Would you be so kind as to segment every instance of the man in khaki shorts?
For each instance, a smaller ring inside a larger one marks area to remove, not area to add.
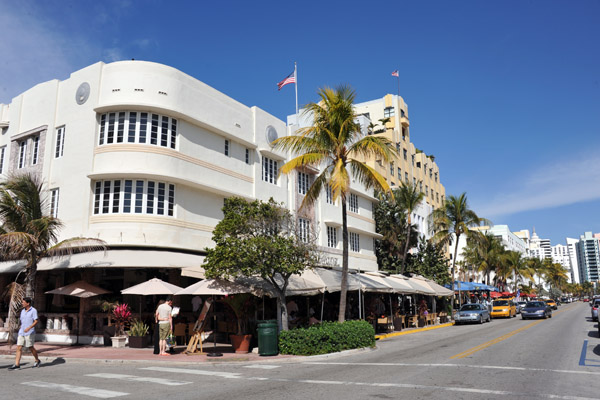
[[[35,337],[35,327],[39,321],[37,311],[34,307],[31,306],[32,301],[30,297],[25,297],[22,301],[23,308],[20,315],[20,328],[18,333],[16,357],[14,365],[8,368],[10,370],[20,369],[20,362],[23,346],[29,349],[34,357],[35,361],[33,365],[34,368],[40,367],[41,363],[38,357],[38,353],[34,347]]]
[[[166,340],[169,334],[173,330],[172,317],[172,298],[168,298],[165,303],[161,304],[156,311],[156,319],[159,324],[159,337],[160,341],[159,343],[160,351],[159,355],[164,356],[170,356],[170,354],[166,352]]]

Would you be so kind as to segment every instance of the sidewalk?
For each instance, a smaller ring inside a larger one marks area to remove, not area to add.
[[[246,363],[298,361],[307,358],[303,356],[281,355],[271,356],[261,356],[257,353],[235,354],[230,344],[217,344],[216,351],[213,343],[204,343],[203,352],[208,353],[215,352],[222,353],[222,357],[209,357],[205,355],[188,355],[184,354],[186,346],[177,346],[171,356],[164,356],[154,355],[152,347],[140,349],[126,347],[122,348],[115,348],[108,346],[74,345],[55,344],[43,342],[36,342],[35,347],[38,352],[40,360],[44,363],[61,363],[67,361],[99,363],[134,363],[138,362],[147,364],[148,362],[159,363],[174,363],[178,364],[199,363],[242,362]],[[420,328],[411,328],[396,332],[375,335],[377,340],[384,340],[399,336],[452,326],[452,322]],[[10,346],[5,342],[1,342],[0,349],[0,363],[13,363],[17,345]],[[315,357],[329,357],[342,354],[349,354],[366,350],[364,349],[356,349],[339,353],[317,356]],[[28,363],[32,359],[31,352],[23,351],[23,363]]]

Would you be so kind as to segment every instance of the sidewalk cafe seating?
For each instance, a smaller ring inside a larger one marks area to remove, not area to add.
[[[187,342],[187,335],[186,331],[187,325],[184,323],[178,323],[174,325],[173,334],[175,337],[176,342],[178,338],[183,338],[183,343]]]
[[[440,323],[447,323],[448,321],[448,313],[443,311],[439,313]]]
[[[206,328],[209,320],[207,317],[211,309],[212,305],[212,299],[207,299],[204,303],[203,307],[199,316],[190,334],[191,337],[187,347],[184,353],[188,355],[199,354],[197,355],[203,354],[202,341],[202,334]],[[213,327],[213,336],[215,333],[215,327]],[[200,351],[198,351],[198,344],[200,347]]]
[[[407,320],[407,324],[406,322],[407,327],[417,327],[418,321],[418,316],[416,315],[408,315],[406,316]]]
[[[389,317],[384,317],[382,318],[378,318],[377,321],[377,326],[380,331],[387,332],[391,332],[394,330],[394,326],[392,322],[391,324]]]

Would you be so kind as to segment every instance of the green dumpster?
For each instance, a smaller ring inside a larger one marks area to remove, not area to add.
[[[258,324],[258,350],[260,356],[273,356],[278,354],[278,326],[276,320],[269,320],[267,321],[260,321]]]

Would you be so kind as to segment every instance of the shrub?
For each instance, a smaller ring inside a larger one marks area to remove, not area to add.
[[[351,349],[367,347],[374,347],[375,343],[375,332],[373,326],[365,321],[357,320],[355,321],[347,321],[343,323],[333,322],[326,322],[307,328],[301,328],[280,332],[279,341],[280,354],[305,355],[314,355],[331,353]]]

